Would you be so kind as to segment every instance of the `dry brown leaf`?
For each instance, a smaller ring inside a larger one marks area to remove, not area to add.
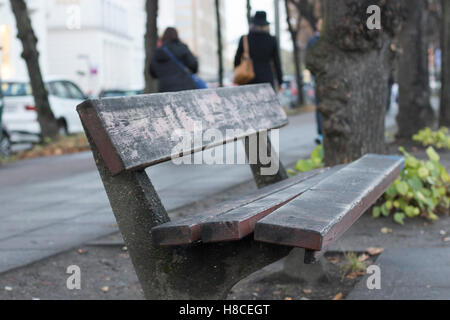
[[[370,256],[366,254],[361,254],[363,255],[360,255],[358,259],[360,261],[358,262],[363,262],[369,259],[370,257]]]
[[[294,300],[290,297],[285,297],[284,300],[289,301]]]
[[[392,233],[393,231],[393,230],[389,228],[384,227],[380,230],[381,232],[381,233],[385,234]]]
[[[329,262],[333,264],[335,264],[339,263],[340,260],[339,257],[329,257],[327,258],[328,262]]]
[[[349,273],[346,277],[349,279],[355,279],[359,276],[361,276],[365,275],[365,273],[361,271],[357,271]]]
[[[331,300],[343,300],[343,296],[342,292],[340,292]]]
[[[384,248],[383,248],[370,247],[365,250],[370,256],[373,256],[381,254],[383,251],[384,253]]]

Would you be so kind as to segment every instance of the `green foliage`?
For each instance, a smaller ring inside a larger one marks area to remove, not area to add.
[[[428,127],[421,130],[416,134],[412,137],[413,141],[419,142],[423,144],[423,146],[431,146],[435,147],[439,149],[445,148],[450,149],[450,140],[449,129],[445,127],[440,128],[438,131],[433,131]]]
[[[324,157],[323,146],[319,144],[314,150],[311,155],[309,159],[302,159],[298,161],[296,166],[296,170],[300,172],[305,172],[325,167],[324,166],[324,162],[323,161]]]
[[[449,209],[450,205],[449,191],[448,188],[450,179],[445,169],[440,162],[440,157],[431,146],[426,150],[429,160],[425,161],[419,160],[407,152],[403,148],[399,148],[405,157],[405,167],[401,173],[400,178],[395,181],[387,190],[382,198],[382,204],[373,208],[372,213],[373,217],[376,218],[383,216],[387,217],[393,214],[394,221],[400,224],[404,224],[406,218],[412,218],[420,216],[433,220],[438,219],[437,213]]]
[[[352,252],[349,252],[344,254],[345,258],[341,267],[341,270],[344,276],[345,274],[356,272],[365,272],[367,268],[367,264],[364,260],[363,262],[363,257],[361,256],[358,257],[356,253]]]

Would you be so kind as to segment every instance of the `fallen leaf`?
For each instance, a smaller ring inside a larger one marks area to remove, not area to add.
[[[442,240],[445,242],[450,242],[450,237],[447,237]]]
[[[342,300],[343,299],[343,295],[341,292],[337,294],[332,300]]]
[[[339,257],[328,257],[327,259],[330,263],[335,264],[339,263],[340,260]]]
[[[373,256],[381,254],[383,251],[384,253],[384,248],[383,248],[370,247],[365,250],[370,256]]]
[[[312,290],[310,289],[303,289],[303,293],[306,294],[311,294],[312,292]]]
[[[381,232],[381,233],[385,234],[392,233],[393,231],[393,230],[389,228],[384,227],[380,230]]]
[[[358,262],[363,262],[369,259],[370,257],[370,256],[366,254],[361,254],[363,255],[360,255],[358,259],[360,261]]]
[[[101,291],[106,292],[104,293],[109,292],[110,288],[107,286],[105,286],[101,288]]]
[[[285,297],[284,300],[289,301],[294,300],[290,297]]]
[[[361,276],[365,275],[365,273],[361,271],[356,271],[358,272],[353,272],[349,273],[346,277],[349,279],[355,279],[359,276]]]

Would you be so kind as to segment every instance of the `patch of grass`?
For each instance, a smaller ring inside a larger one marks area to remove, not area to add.
[[[348,275],[354,273],[358,274],[365,273],[367,268],[367,264],[365,260],[367,259],[367,256],[363,254],[359,256],[355,253],[353,252],[349,252],[344,254],[344,260],[341,267],[342,276],[343,278]]]
[[[0,157],[0,164],[5,164],[10,163],[21,160],[42,157],[54,156],[77,153],[80,152],[90,150],[90,148],[86,137],[84,133],[61,137],[55,140],[47,140],[43,143],[34,145],[30,150],[23,151],[13,155],[7,158]]]

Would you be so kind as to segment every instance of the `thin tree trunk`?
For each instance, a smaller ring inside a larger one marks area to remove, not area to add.
[[[221,21],[220,8],[220,2],[219,0],[215,0],[216,19],[217,25],[217,44],[218,66],[218,70],[219,86],[223,88],[223,76],[224,72],[223,63],[223,56],[222,35]]]
[[[442,0],[441,3],[442,8],[441,29],[441,47],[442,53],[441,88],[440,117],[439,122],[441,126],[445,126],[450,127],[450,0]]]
[[[300,49],[298,45],[298,34],[299,32],[301,19],[300,12],[297,13],[297,28],[292,27],[292,20],[291,22],[292,17],[289,6],[289,0],[285,0],[286,20],[287,18],[288,29],[290,33],[293,47],[293,56],[295,71],[295,75],[298,91],[297,101],[297,105],[300,106],[304,103],[303,88],[303,81],[301,63],[301,56]]]
[[[157,92],[157,81],[151,77],[150,70],[150,63],[152,59],[153,55],[157,48],[158,36],[157,20],[158,14],[158,0],[146,0],[146,6],[147,20],[146,24],[145,45],[145,50],[146,56],[144,69],[145,81],[145,93],[153,93]]]
[[[22,58],[25,60],[27,67],[34,98],[37,112],[37,116],[41,131],[41,136],[44,142],[48,138],[52,139],[58,136],[58,124],[52,111],[49,103],[48,94],[43,80],[39,62],[39,53],[37,49],[37,39],[31,24],[26,3],[24,0],[11,0],[11,5],[16,21],[18,33],[17,37],[21,40],[23,48]]]
[[[428,44],[426,32],[427,20],[426,0],[408,0],[407,18],[399,38],[402,51],[399,61],[398,79],[399,85],[399,112],[397,116],[398,131],[397,138],[402,139],[411,140],[413,135],[423,128],[432,124],[434,118],[434,114],[430,104],[430,95],[428,61]]]
[[[252,9],[251,4],[251,0],[247,0],[246,2],[247,16],[248,23],[250,26],[252,17],[251,13]]]
[[[353,0],[323,0],[324,26],[320,40],[307,52],[307,67],[316,76],[317,93],[321,103],[319,107],[323,117],[325,164],[330,165],[350,162],[368,153],[383,153],[385,149],[385,113],[388,94],[388,78],[393,58],[390,48],[391,40],[399,30],[403,1],[399,0],[372,0],[370,4],[379,6],[383,15],[381,29],[369,30],[365,24],[369,17],[367,10],[368,6],[367,1]]]

